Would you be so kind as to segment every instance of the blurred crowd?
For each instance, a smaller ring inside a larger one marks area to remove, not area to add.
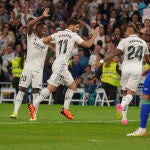
[[[87,94],[87,98],[90,98],[91,93],[94,94],[94,89],[98,86],[103,86],[107,93],[108,98],[112,99],[116,98],[116,91],[119,86],[119,83],[112,84],[102,79],[104,77],[103,73],[106,69],[110,67],[112,62],[115,62],[117,65],[115,73],[117,73],[120,77],[121,73],[121,67],[122,57],[118,56],[114,58],[107,63],[105,67],[96,68],[95,69],[93,65],[97,59],[98,60],[102,59],[105,55],[111,51],[116,49],[118,43],[122,38],[126,37],[125,31],[128,24],[134,24],[138,29],[138,35],[147,42],[149,49],[150,47],[150,4],[149,0],[1,0],[0,7],[0,82],[4,82],[12,81],[13,77],[8,68],[9,64],[14,58],[19,56],[21,52],[22,53],[21,57],[26,58],[27,48],[27,22],[29,18],[35,18],[40,16],[45,8],[50,8],[49,16],[44,20],[46,24],[47,28],[47,35],[57,32],[66,28],[66,21],[70,18],[74,17],[79,21],[80,25],[79,35],[85,40],[88,40],[96,26],[100,26],[99,34],[96,38],[93,46],[89,49],[80,47],[76,44],[72,53],[72,59],[68,62],[68,66],[75,80],[79,87],[85,87]],[[51,65],[55,58],[55,54],[52,50],[50,47],[45,62],[45,66],[43,72],[43,83],[45,83],[51,74]],[[114,93],[107,91],[108,87],[114,89]],[[143,61],[143,66],[145,65]]]

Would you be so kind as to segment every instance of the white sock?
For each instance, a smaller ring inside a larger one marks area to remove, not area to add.
[[[143,128],[139,127],[139,131],[144,132],[146,131],[146,128]]]
[[[134,96],[127,94],[129,95],[124,96],[122,100],[121,107],[122,105],[122,120],[127,120],[127,114],[128,106],[131,101],[133,97]]]
[[[14,109],[14,112],[18,114],[18,112],[22,103],[25,93],[21,91],[19,91],[16,97]]]
[[[74,92],[73,90],[69,89],[68,88],[65,94],[64,108],[65,109],[69,110],[70,102],[73,96]]]
[[[33,106],[37,109],[40,103],[50,95],[50,91],[46,88],[44,88],[41,92],[39,96],[38,95],[35,101],[33,101]]]
[[[39,95],[39,93],[34,93],[32,94],[33,98],[33,103],[34,103],[36,99]],[[37,116],[38,108],[39,105],[38,105],[34,113],[34,116]]]

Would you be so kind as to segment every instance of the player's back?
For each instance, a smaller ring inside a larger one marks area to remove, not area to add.
[[[56,59],[54,63],[61,64],[67,64],[67,63],[71,56],[73,47],[74,47],[75,42],[76,43],[80,44],[83,40],[82,39],[77,33],[73,32],[70,30],[67,29],[63,31],[59,31],[59,32],[52,35],[51,35],[53,40],[55,40],[56,46]]]
[[[129,68],[132,68],[134,71],[134,69],[138,69],[139,67],[140,71],[142,67],[142,63],[143,61],[144,55],[149,53],[148,50],[146,42],[138,37],[137,35],[130,35],[130,36],[124,39],[120,42],[122,44],[118,45],[119,50],[120,48],[124,53],[123,67],[125,66]],[[120,47],[120,45],[122,45],[122,50]]]

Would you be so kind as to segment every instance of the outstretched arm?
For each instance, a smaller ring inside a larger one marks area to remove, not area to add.
[[[97,27],[94,31],[92,36],[90,40],[86,41],[83,41],[80,45],[84,47],[87,47],[88,48],[92,46],[95,40],[95,39],[99,32],[99,27]]]
[[[49,11],[49,8],[46,8],[41,16],[33,20],[28,23],[28,33],[29,35],[32,34],[34,25],[44,18],[45,17],[50,16],[48,15]]]
[[[42,42],[48,45],[52,45],[51,44],[52,37],[50,35],[48,36],[44,38],[43,39],[42,41],[44,41]]]
[[[123,52],[119,49],[115,49],[117,50],[112,51],[103,58],[105,59],[100,59],[102,60],[98,61],[94,64],[97,68],[98,67],[105,62],[112,59],[114,56],[119,55]]]
[[[105,61],[103,62],[110,60],[115,56],[119,55],[123,52],[119,49],[117,49],[115,50],[110,52],[110,53],[105,56],[103,60]]]

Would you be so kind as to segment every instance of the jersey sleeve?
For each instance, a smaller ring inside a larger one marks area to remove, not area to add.
[[[122,50],[120,51],[124,51],[124,39],[122,39],[119,43],[117,47],[117,49]]]
[[[27,38],[31,38],[35,36],[35,34],[33,33],[29,34],[31,35],[27,34]]]
[[[52,39],[52,40],[56,40],[57,34],[58,33],[55,33],[51,35]]]
[[[81,44],[84,40],[77,34],[75,34],[75,42],[79,44]]]

